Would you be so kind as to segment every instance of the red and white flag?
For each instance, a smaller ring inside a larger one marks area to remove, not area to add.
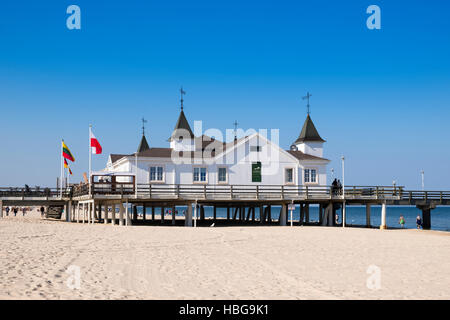
[[[90,132],[90,144],[92,152],[92,154],[101,154],[102,152],[102,148],[100,144],[92,132],[91,130]]]

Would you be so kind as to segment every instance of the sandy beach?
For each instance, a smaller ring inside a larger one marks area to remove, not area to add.
[[[0,220],[0,299],[450,299],[450,234],[444,232],[413,230],[387,230],[322,227],[234,227],[199,228],[135,226],[125,227],[98,224],[88,225],[40,219],[38,212],[31,212],[25,217],[6,217]],[[79,288],[73,286],[76,274],[79,270]]]

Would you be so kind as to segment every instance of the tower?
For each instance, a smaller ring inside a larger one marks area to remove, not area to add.
[[[302,153],[308,154],[319,157],[323,157],[323,142],[327,142],[321,138],[309,114],[308,114],[301,131],[299,135],[294,144],[298,150],[304,152]]]
[[[321,138],[310,116],[310,98],[312,95],[307,91],[307,95],[302,98],[303,100],[307,100],[307,117],[305,121],[299,136],[294,143],[292,147],[304,153],[319,157],[323,157],[323,142],[327,142]]]
[[[148,121],[143,118],[142,119],[142,136],[141,141],[138,147],[137,152],[138,154],[145,151],[150,149],[150,148],[145,136],[145,123]]]
[[[180,91],[181,97],[180,101],[181,105],[179,117],[176,124],[171,136],[168,141],[170,142],[170,148],[171,148],[177,151],[195,151],[194,135],[191,129],[184,113],[183,106],[183,96],[185,93],[181,87]]]

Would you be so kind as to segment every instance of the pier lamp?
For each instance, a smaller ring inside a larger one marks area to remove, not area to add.
[[[424,181],[424,170],[421,170],[421,176],[422,186],[422,190],[423,192],[425,188]]]
[[[345,157],[343,156],[341,157],[342,163],[342,190],[343,204],[342,213],[343,211],[342,221],[342,225],[345,229],[346,217],[345,198]]]

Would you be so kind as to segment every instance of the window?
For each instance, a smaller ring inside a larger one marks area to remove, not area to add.
[[[316,183],[317,181],[317,173],[316,169],[304,169],[304,182],[307,183]]]
[[[261,162],[257,162],[252,164],[252,182],[261,182]]]
[[[315,183],[317,182],[316,179],[316,171],[315,169],[311,169],[311,182]]]
[[[295,182],[293,180],[293,168],[286,168],[285,171],[285,183],[291,183]]]
[[[193,181],[196,182],[206,182],[206,168],[202,167],[195,167],[193,173]]]
[[[258,145],[256,146],[250,146],[250,151],[253,152],[260,152],[262,151],[262,147]]]
[[[226,183],[227,181],[227,168],[223,167],[219,167],[221,168],[218,168],[218,182],[221,183]]]
[[[161,166],[154,166],[150,167],[150,181],[155,181],[162,182],[163,180],[163,167]]]

